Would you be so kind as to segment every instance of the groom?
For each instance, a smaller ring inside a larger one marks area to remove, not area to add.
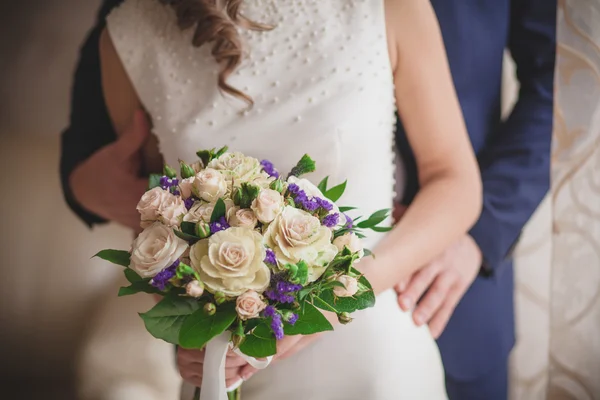
[[[456,89],[473,146],[478,156],[483,181],[484,205],[480,219],[467,235],[429,265],[397,285],[400,306],[407,311],[414,307],[413,318],[418,325],[428,323],[433,336],[437,337],[446,373],[446,385],[450,400],[499,400],[508,398],[508,357],[515,340],[513,306],[513,273],[511,255],[522,229],[549,189],[550,150],[553,116],[553,86],[555,57],[557,0],[487,0],[475,2],[460,0],[431,0],[439,20]],[[518,101],[506,121],[500,119],[502,64],[504,49],[509,50],[516,64],[520,89]],[[399,122],[396,138],[397,147],[403,157],[407,178],[407,185],[402,202],[396,209],[397,219],[418,192],[418,171],[403,129]]]
[[[427,287],[431,288],[414,313],[416,319],[421,311],[423,323],[429,323],[432,331],[441,332],[454,307],[483,264],[484,276],[477,278],[460,303],[439,342],[447,372],[447,387],[452,399],[506,399],[507,355],[514,341],[512,306],[512,271],[510,263],[510,249],[517,240],[519,232],[547,190],[552,119],[552,94],[556,0],[482,0],[475,2],[460,0],[432,0],[440,21],[458,93],[474,147],[478,153],[484,181],[485,206],[480,221],[466,238],[452,247],[434,263],[401,287],[401,305],[411,309]],[[123,0],[105,0],[96,24],[82,49],[73,87],[70,125],[62,134],[61,178],[66,201],[76,214],[90,226],[110,220],[138,229],[139,218],[135,207],[147,184],[137,173],[142,169],[139,153],[149,134],[147,124],[140,118],[117,140],[104,103],[101,85],[98,43],[107,13]],[[517,62],[521,91],[519,101],[509,120],[501,123],[499,116],[502,52],[508,46]],[[401,127],[396,140],[407,164],[409,186],[404,199],[407,205],[417,191],[415,168]],[[445,291],[450,284],[454,290]]]

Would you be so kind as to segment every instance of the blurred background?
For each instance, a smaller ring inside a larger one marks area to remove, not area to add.
[[[60,131],[67,125],[70,86],[78,49],[93,21],[100,1],[54,0],[22,0],[0,3],[0,135],[1,195],[0,362],[0,393],[8,399],[176,399],[179,381],[172,364],[172,348],[148,336],[135,312],[149,308],[149,300],[141,295],[118,300],[118,315],[113,312],[121,271],[105,263],[89,259],[101,248],[127,248],[132,237],[128,231],[112,225],[89,230],[67,209],[60,192],[58,169]],[[559,40],[552,191],[526,229],[516,255],[518,344],[512,357],[511,390],[512,399],[600,399],[600,250],[600,45],[600,2],[595,0],[559,1]],[[509,111],[517,91],[512,64],[507,56],[504,109]]]

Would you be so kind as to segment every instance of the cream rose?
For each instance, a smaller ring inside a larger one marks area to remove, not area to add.
[[[256,199],[254,199],[251,205],[251,208],[254,212],[258,220],[263,223],[270,223],[281,213],[284,201],[282,195],[277,191],[270,189],[262,189],[259,193]]]
[[[237,182],[249,182],[261,176],[262,169],[259,161],[255,158],[250,157],[238,152],[234,152],[230,153],[225,153],[218,158],[211,161],[208,165],[208,167],[222,172],[226,176],[228,177],[228,185],[230,179],[234,179]]]
[[[181,180],[179,183],[179,188],[181,195],[182,199],[187,199],[191,197],[193,193],[193,183],[195,179],[195,177],[191,177]]]
[[[266,289],[270,281],[270,270],[264,262],[266,251],[262,241],[262,237],[258,232],[245,228],[233,227],[226,230],[218,232],[207,239],[201,240],[192,246],[190,253],[191,265],[198,273],[206,288],[212,293],[221,292],[228,296],[238,296],[248,290],[252,290],[261,293]]]
[[[195,175],[192,185],[192,192],[198,197],[208,202],[214,202],[227,193],[227,184],[222,174],[218,171],[212,168],[208,168],[201,171]]]
[[[241,209],[238,207],[232,207],[227,214],[227,219],[230,226],[236,227],[240,227],[253,229],[257,226],[258,220],[254,212],[250,209]]]
[[[181,222],[184,215],[188,212],[182,199],[178,196],[167,193],[165,198],[161,204],[158,211],[159,215],[159,220],[166,225],[170,227],[174,227],[178,226]]]
[[[278,262],[282,264],[290,263],[295,264],[302,260],[309,266],[309,283],[319,278],[338,252],[337,247],[331,243],[332,231],[328,228],[322,226],[319,219],[302,210],[287,205],[280,215],[269,225],[265,234],[265,244],[275,251]]]
[[[335,286],[333,290],[334,294],[339,297],[350,297],[355,295],[358,291],[358,281],[356,278],[346,275],[342,275],[336,280],[345,286],[343,287]]]
[[[183,218],[183,221],[197,223],[202,221],[209,224],[216,203],[212,203],[196,202],[190,209],[187,213]],[[228,199],[223,199],[226,206],[226,212],[228,212],[234,205],[232,200]]]
[[[138,203],[136,208],[141,216],[141,226],[144,228],[150,225],[158,219],[160,206],[166,198],[169,193],[159,187],[154,188],[145,192]]]
[[[238,297],[236,301],[236,310],[239,317],[243,320],[257,318],[261,312],[265,309],[267,305],[256,291],[252,290],[248,290]]]
[[[319,190],[319,188],[310,181],[308,179],[295,177],[296,176],[290,176],[287,180],[287,184],[296,184],[299,188],[305,192],[307,196],[312,197],[317,197],[329,201],[332,205],[332,210],[328,213],[331,214],[338,213],[339,215],[338,224],[332,228],[335,229],[339,228],[345,225],[346,221],[339,209],[337,205],[326,198],[324,194]]]
[[[163,269],[173,264],[185,251],[188,247],[187,242],[177,237],[172,229],[160,223],[156,222],[144,230],[133,242],[130,263],[130,268],[137,272],[141,276],[146,278],[153,277]]]
[[[340,252],[346,247],[353,253],[358,252],[361,259],[364,255],[364,249],[362,245],[361,241],[353,232],[349,232],[345,234],[336,238],[332,243],[337,247]]]

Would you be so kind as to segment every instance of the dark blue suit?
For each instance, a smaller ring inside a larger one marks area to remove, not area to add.
[[[522,229],[549,189],[550,150],[553,116],[553,88],[556,40],[557,0],[432,0],[441,28],[455,85],[473,147],[477,154],[483,180],[484,202],[482,214],[470,233],[482,250],[488,275],[478,277],[459,304],[438,343],[446,369],[449,395],[456,400],[487,399],[506,397],[505,381],[508,355],[515,341],[513,307],[513,275],[511,253]],[[516,63],[520,89],[518,101],[507,120],[502,121],[500,116],[503,51],[509,50]],[[403,202],[408,205],[418,190],[416,166],[400,122],[397,132],[397,146],[405,161],[408,183]],[[497,386],[485,392],[485,388],[468,388],[470,393],[463,391],[461,383],[476,382],[487,376],[488,385]]]

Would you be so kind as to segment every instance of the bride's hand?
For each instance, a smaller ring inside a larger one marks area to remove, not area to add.
[[[197,387],[201,387],[203,372],[203,367],[205,352],[204,350],[194,350],[179,348],[177,354],[177,365],[181,376],[183,380]],[[225,368],[226,386],[230,387],[239,382],[243,376],[241,372],[242,368],[248,364],[244,359],[230,350],[227,355]]]

